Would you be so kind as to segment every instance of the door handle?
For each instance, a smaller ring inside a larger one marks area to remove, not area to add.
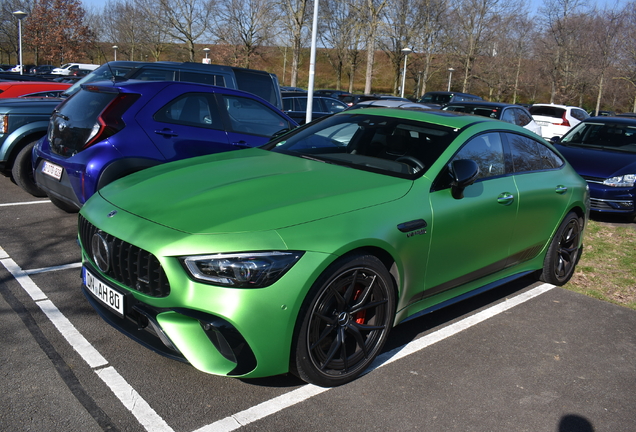
[[[556,188],[556,193],[560,194],[564,194],[569,189],[566,186],[562,185],[558,185]]]
[[[157,134],[162,135],[167,137],[171,137],[178,136],[178,134],[171,130],[167,128],[165,128],[161,130],[155,130],[154,132]]]
[[[513,203],[514,199],[514,195],[508,192],[504,192],[499,195],[497,200],[499,204],[505,205],[509,205]]]

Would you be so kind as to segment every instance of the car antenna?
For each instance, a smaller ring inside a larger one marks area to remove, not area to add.
[[[113,83],[114,86],[116,82],[116,78],[114,73],[111,67],[110,62],[108,62],[106,63],[111,74],[111,80]]]

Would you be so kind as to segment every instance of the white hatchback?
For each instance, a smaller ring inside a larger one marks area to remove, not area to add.
[[[581,108],[572,106],[549,104],[536,104],[528,108],[535,121],[541,128],[541,134],[544,139],[549,139],[555,136],[561,137],[570,129],[582,121],[589,117],[589,114]]]

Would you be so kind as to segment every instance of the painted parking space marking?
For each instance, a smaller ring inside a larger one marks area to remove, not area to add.
[[[43,200],[35,201],[22,202],[6,203],[0,204],[0,207],[8,207],[22,205],[28,205],[46,203],[50,203],[51,201],[47,199]]]
[[[42,290],[30,279],[29,275],[64,269],[81,267],[79,263],[25,271],[20,268],[0,246],[0,261],[41,309],[65,338],[110,389],[121,402],[147,431],[169,432],[173,430],[106,360],[79,332],[46,296]],[[543,284],[523,293],[510,298],[472,315],[402,346],[379,355],[364,374],[394,362],[450,337],[549,291],[556,286],[549,284]],[[332,389],[308,384],[299,388],[197,429],[193,432],[230,432],[257,421]]]
[[[0,262],[4,266],[39,307],[71,346],[94,371],[111,390],[122,403],[135,417],[147,431],[168,432],[173,431],[170,427],[128,383],[121,376],[112,366],[108,366],[107,360],[94,348],[32,280],[26,272],[22,270],[0,246]]]
[[[465,318],[459,321],[400,347],[379,355],[363,375],[421,350],[438,342],[448,338],[499,314],[549,291],[556,286],[549,284],[543,284],[524,293],[505,300],[478,313]],[[307,385],[296,390],[233,415],[201,428],[194,432],[229,432],[256,421],[331,389]]]

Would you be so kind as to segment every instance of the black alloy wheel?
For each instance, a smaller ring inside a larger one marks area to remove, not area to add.
[[[303,380],[318,385],[328,387],[344,384],[356,378],[369,366],[383,347],[393,323],[395,308],[395,293],[393,281],[385,266],[375,256],[362,256],[346,257],[334,263],[316,283],[308,298],[312,299],[308,307],[301,312],[302,323],[296,337],[296,357],[292,369]]]
[[[572,276],[580,256],[581,235],[583,227],[583,223],[577,215],[573,213],[569,213],[564,219],[551,242],[545,258],[543,270],[540,279],[545,282],[560,286],[568,282]]]

